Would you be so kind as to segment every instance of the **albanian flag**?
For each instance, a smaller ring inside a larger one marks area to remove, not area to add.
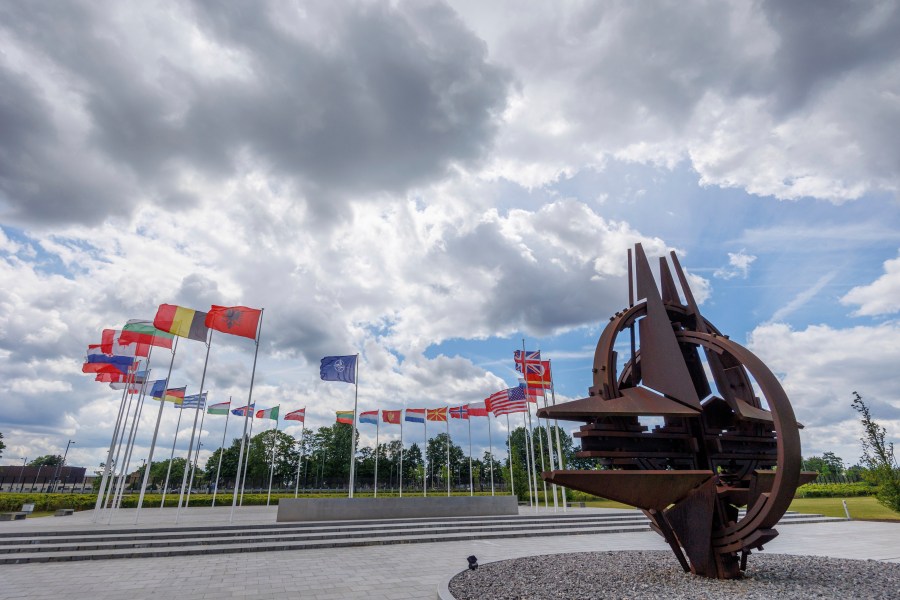
[[[208,312],[205,319],[206,327],[225,333],[255,339],[262,310],[242,306],[228,307],[213,305]]]

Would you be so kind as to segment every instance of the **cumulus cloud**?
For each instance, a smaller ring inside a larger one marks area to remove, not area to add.
[[[870,316],[889,315],[900,311],[900,257],[883,262],[884,273],[875,281],[867,285],[854,287],[845,295],[841,299],[841,303],[845,305],[859,305],[853,314],[857,316]]]
[[[757,327],[750,335],[749,346],[780,378],[794,409],[797,419],[807,427],[801,432],[804,456],[833,451],[851,465],[857,462],[860,455],[859,437],[863,433],[856,414],[850,407],[853,391],[858,391],[870,406],[877,420],[894,432],[900,432],[900,385],[894,375],[900,356],[900,347],[895,343],[900,330],[895,322],[874,327],[836,328],[818,324],[798,331],[785,324],[768,324]]]

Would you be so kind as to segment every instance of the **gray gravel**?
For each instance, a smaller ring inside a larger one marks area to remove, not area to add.
[[[820,598],[899,599],[900,595],[900,564],[882,562],[759,553],[750,556],[744,578],[740,580],[713,580],[684,573],[671,553],[663,551],[620,551],[614,552],[565,554],[529,557],[486,564],[476,570],[462,572],[451,580],[449,588],[457,600],[596,599],[724,599],[728,600]]]

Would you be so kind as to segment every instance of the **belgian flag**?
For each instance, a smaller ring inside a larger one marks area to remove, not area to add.
[[[153,322],[154,327],[163,331],[182,337],[204,342],[208,340],[208,329],[205,323],[207,313],[169,304],[161,304]]]

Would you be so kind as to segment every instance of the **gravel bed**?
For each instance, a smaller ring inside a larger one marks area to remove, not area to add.
[[[755,553],[749,557],[744,578],[739,580],[713,580],[684,573],[671,553],[664,551],[619,551],[614,552],[560,554],[529,557],[486,564],[474,571],[464,571],[450,580],[449,589],[457,600],[596,599],[723,599],[727,600],[821,598],[900,599],[900,564],[873,561]]]

